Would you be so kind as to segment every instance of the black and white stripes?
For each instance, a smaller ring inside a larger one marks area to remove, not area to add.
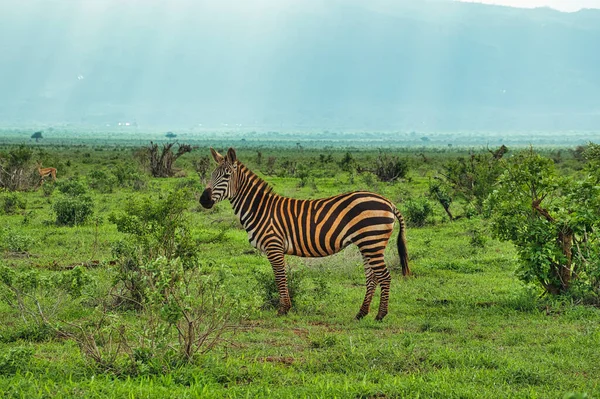
[[[267,183],[238,161],[234,150],[230,148],[225,158],[211,148],[212,156],[218,164],[200,200],[203,207],[210,208],[218,201],[229,199],[237,216],[248,233],[250,243],[266,254],[272,266],[280,295],[279,314],[285,314],[291,307],[286,280],[284,254],[306,257],[321,257],[331,255],[351,244],[357,245],[363,257],[367,289],[363,303],[356,317],[360,319],[368,314],[371,301],[377,285],[381,285],[381,298],[377,320],[381,320],[387,313],[391,277],[384,261],[384,251],[391,236],[396,218],[400,225],[398,247],[403,275],[409,274],[404,221],[402,215],[390,201],[380,195],[362,191],[343,194],[328,198],[313,200],[302,200],[280,196],[274,193]]]

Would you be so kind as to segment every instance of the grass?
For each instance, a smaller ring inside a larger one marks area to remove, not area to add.
[[[199,209],[197,202],[190,198],[188,217],[195,237],[199,239],[203,262],[211,273],[227,274],[223,290],[238,301],[239,328],[221,345],[187,365],[129,376],[101,371],[84,358],[75,342],[22,326],[16,313],[0,301],[0,397],[11,398],[123,398],[179,398],[266,397],[357,398],[433,397],[440,398],[558,398],[575,392],[591,398],[600,396],[600,309],[538,297],[540,293],[519,283],[514,274],[517,264],[513,247],[489,238],[482,248],[471,246],[469,232],[485,223],[478,219],[449,222],[438,207],[431,223],[422,228],[409,228],[408,241],[413,277],[402,278],[394,241],[389,246],[386,255],[393,274],[389,314],[382,323],[374,321],[379,298],[376,294],[370,315],[359,322],[353,319],[364,297],[364,275],[360,254],[353,246],[334,256],[319,259],[287,258],[299,283],[294,309],[286,317],[276,317],[276,310],[264,306],[264,294],[256,273],[271,273],[267,258],[252,249],[227,202],[207,211]],[[118,188],[111,194],[94,193],[98,221],[77,227],[55,227],[50,206],[56,194],[45,198],[41,191],[22,193],[27,202],[26,211],[1,216],[3,225],[34,240],[26,254],[4,251],[1,262],[19,271],[36,269],[46,274],[61,273],[77,264],[86,264],[95,285],[88,290],[91,298],[106,292],[112,279],[110,246],[122,236],[107,219],[109,213],[120,209],[129,196],[157,194],[175,187],[181,179],[151,180],[145,192]],[[278,193],[303,198],[320,197],[354,189],[375,189],[395,201],[424,193],[433,166],[419,164],[409,173],[410,181],[368,187],[362,179],[328,166],[311,184],[300,187],[294,177],[266,177]],[[113,151],[88,151],[90,158],[70,157],[72,166],[58,177],[83,176],[96,164],[109,170]],[[74,322],[94,313],[94,301],[79,309],[65,308],[63,317]],[[303,158],[318,159],[319,151],[304,150]],[[123,313],[123,319],[135,325],[135,312]],[[29,348],[33,355],[17,357],[17,348]],[[128,159],[128,151],[119,151],[117,162]],[[255,157],[255,152],[238,153],[240,159]],[[190,159],[182,159],[185,168]]]

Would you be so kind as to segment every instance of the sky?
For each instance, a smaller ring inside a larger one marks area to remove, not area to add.
[[[523,8],[550,7],[559,10],[569,12],[574,12],[584,8],[600,8],[600,0],[458,0],[460,1],[502,5]]]

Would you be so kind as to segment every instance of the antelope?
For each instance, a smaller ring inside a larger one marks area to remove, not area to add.
[[[54,182],[55,180],[56,182],[56,168],[49,167],[47,168],[42,168],[41,166],[41,162],[39,162],[37,166],[39,167],[37,169],[41,179],[40,185],[42,185],[46,177],[51,176]]]

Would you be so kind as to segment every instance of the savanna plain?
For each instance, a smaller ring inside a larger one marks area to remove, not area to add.
[[[389,314],[381,323],[374,320],[379,299],[377,291],[369,315],[360,321],[354,319],[364,296],[365,278],[361,256],[354,245],[326,258],[286,257],[293,308],[287,316],[277,316],[278,293],[267,257],[253,249],[227,200],[206,211],[197,202],[215,166],[206,141],[193,146],[108,143],[61,144],[43,141],[1,145],[0,154],[3,187],[0,198],[0,398],[164,398],[279,397],[298,398],[591,398],[600,396],[600,310],[598,304],[600,270],[596,236],[598,216],[598,150],[593,144],[559,148],[462,146],[373,148],[309,147],[296,142],[274,148],[267,143],[238,143],[237,158],[271,185],[278,194],[298,198],[319,198],[355,190],[369,190],[383,195],[397,205],[406,218],[411,277],[402,277],[396,248],[397,226],[385,253],[392,275]],[[551,272],[555,264],[572,264],[569,284]],[[57,168],[56,182],[49,176],[40,184],[38,166]],[[542,190],[537,207],[532,205],[531,182]],[[572,252],[560,254],[570,230]],[[545,232],[560,234],[538,242]],[[225,154],[229,145],[215,146]],[[516,218],[523,208],[527,219]]]

